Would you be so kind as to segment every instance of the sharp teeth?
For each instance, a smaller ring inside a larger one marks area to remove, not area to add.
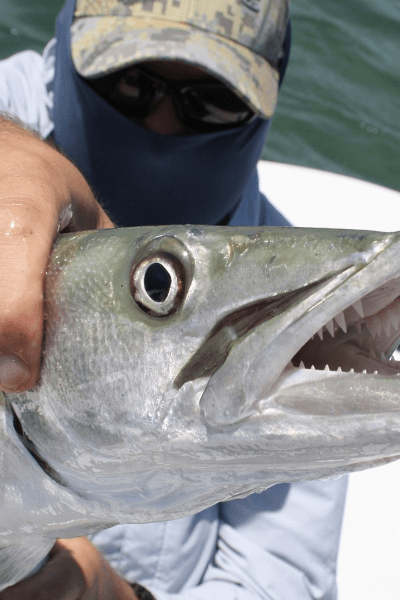
[[[303,361],[301,361],[299,365],[300,370],[301,369],[305,369],[305,366]]]
[[[315,366],[313,364],[311,367],[311,370],[315,370]]]
[[[398,316],[392,305],[391,307],[384,309],[378,314],[367,317],[364,322],[372,337],[380,337],[383,331],[386,336],[389,337],[392,328],[396,331],[398,331],[400,320],[400,315]],[[359,332],[358,324],[356,321],[355,326]]]
[[[334,337],[334,326],[333,321],[331,318],[325,325],[331,336]]]
[[[355,373],[354,368],[351,368],[349,372],[352,373],[354,373],[354,371]]]
[[[361,300],[357,300],[357,301],[352,304],[352,305],[355,310],[359,315],[362,319],[364,317],[364,313]]]
[[[362,374],[367,374],[367,370],[366,372],[365,368],[362,372]]]
[[[323,336],[322,327],[317,333],[320,339],[323,340]]]
[[[378,371],[374,371],[373,375],[374,373],[374,375],[378,375]]]
[[[326,371],[330,371],[329,365],[327,363],[324,370]]]
[[[345,318],[343,312],[340,313],[334,317],[335,320],[344,333],[347,333],[347,330]]]
[[[337,370],[338,373],[342,373],[342,370],[340,366],[339,366]]]

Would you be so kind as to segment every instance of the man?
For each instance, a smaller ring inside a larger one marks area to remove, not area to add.
[[[57,22],[56,37],[46,48],[43,57],[25,52],[0,64],[0,107],[51,140],[81,171],[116,225],[187,223],[243,225],[283,225],[287,223],[259,192],[256,167],[275,106],[289,53],[290,37],[287,0],[160,0],[77,0],[67,0]],[[346,483],[342,481],[277,486],[259,495],[211,507],[197,515],[169,523],[121,526],[95,535],[92,540],[108,561],[85,538],[56,543],[48,563],[35,576],[0,594],[0,598],[102,600],[187,600],[207,598],[226,600],[336,598],[335,565]],[[42,282],[47,258],[57,231],[111,226],[110,220],[97,203],[81,172],[51,146],[5,117],[0,124],[0,229],[3,254],[0,300],[0,387],[7,392],[32,387],[38,375],[42,325]]]

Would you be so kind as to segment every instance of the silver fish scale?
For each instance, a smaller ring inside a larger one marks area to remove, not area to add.
[[[220,501],[262,490],[276,483],[331,477],[386,462],[400,455],[400,364],[386,360],[400,337],[395,328],[400,321],[400,234],[283,228],[252,228],[168,226],[91,232],[60,236],[47,274],[45,347],[40,385],[33,391],[6,396],[0,407],[0,447],[2,463],[0,553],[0,590],[25,576],[45,556],[56,537],[74,537],[122,522],[147,522],[181,517],[201,510]],[[371,321],[379,335],[367,332],[362,314],[363,298],[368,309],[367,325]],[[147,276],[150,265],[161,276],[154,285]],[[318,356],[326,356],[327,366],[318,364]],[[378,343],[382,359],[371,352]]]

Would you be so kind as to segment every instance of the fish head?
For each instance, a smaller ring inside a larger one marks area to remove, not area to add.
[[[41,380],[36,389],[21,394],[7,395],[6,408],[22,443],[54,483],[95,504],[104,523],[153,521],[181,517],[221,501],[263,490],[276,483],[332,477],[392,460],[400,454],[400,392],[399,363],[387,360],[400,340],[400,234],[290,228],[167,226],[105,230],[60,236],[49,264],[46,286],[46,321]]]

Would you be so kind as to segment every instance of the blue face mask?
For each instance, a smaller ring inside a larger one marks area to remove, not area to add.
[[[186,136],[171,136],[154,133],[132,122],[106,103],[74,70],[70,53],[70,32],[75,0],[67,0],[57,22],[56,75],[54,85],[54,140],[80,169],[90,183],[95,194],[117,225],[124,226],[183,223],[216,224],[240,211],[240,224],[247,225],[257,224],[260,201],[256,168],[269,126],[269,121],[258,119],[240,128],[219,132]]]

